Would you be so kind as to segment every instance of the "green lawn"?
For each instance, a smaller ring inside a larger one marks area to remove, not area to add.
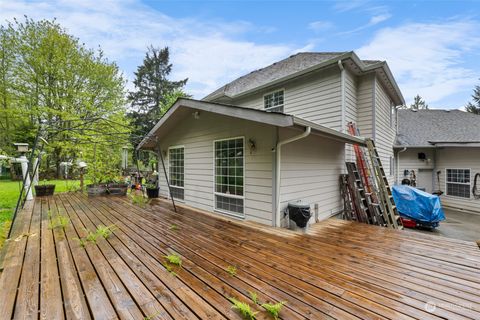
[[[0,180],[0,249],[3,244],[8,233],[9,228],[11,223],[12,216],[14,211],[21,188],[21,182],[15,181],[10,181]],[[45,182],[47,184],[56,184],[55,193],[63,192],[71,190],[74,188],[79,186],[79,182],[70,180],[53,180]],[[43,181],[42,180],[41,184],[45,183]],[[86,181],[85,185],[89,184]]]

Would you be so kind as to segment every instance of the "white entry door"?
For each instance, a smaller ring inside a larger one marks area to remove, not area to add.
[[[419,169],[417,173],[417,187],[420,188],[425,188],[425,191],[429,193],[433,191],[432,179],[433,169]]]

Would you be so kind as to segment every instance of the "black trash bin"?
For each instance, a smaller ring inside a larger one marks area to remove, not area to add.
[[[289,203],[288,204],[288,211],[289,219],[295,222],[298,228],[304,228],[306,227],[308,222],[312,215],[309,204],[306,204],[302,202],[291,202]]]

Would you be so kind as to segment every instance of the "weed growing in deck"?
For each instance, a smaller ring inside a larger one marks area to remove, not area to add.
[[[73,240],[77,241],[79,245],[83,248],[85,248],[87,243],[89,242],[84,238],[73,238]]]
[[[232,297],[229,299],[233,305],[232,306],[231,308],[239,312],[245,319],[252,320],[256,319],[256,314],[259,312],[253,312],[249,304],[245,302],[242,302]]]
[[[132,192],[129,196],[131,199],[133,204],[136,205],[141,206],[139,207],[145,208],[147,203],[148,203],[148,199],[144,197],[144,195],[143,194],[139,194]]]
[[[70,220],[68,216],[62,215],[61,214],[50,220],[49,225],[49,229],[54,230],[52,229],[59,228],[65,229],[65,227],[67,227],[70,222]],[[50,210],[48,214],[51,219],[51,215]]]
[[[169,229],[174,231],[178,231],[180,229],[178,225],[174,224],[173,224],[169,226]]]
[[[235,266],[231,265],[229,265],[226,269],[226,270],[232,277],[236,275],[237,273],[237,268]]]
[[[165,267],[168,272],[174,276],[177,276],[177,273],[175,272],[173,267],[167,263],[166,263],[161,264]]]
[[[87,236],[85,237],[86,241],[90,242],[94,244],[96,244],[97,243],[98,233],[90,231],[87,229],[84,230],[87,232]]]
[[[152,320],[156,318],[157,316],[161,314],[161,312],[159,311],[151,315],[149,315],[144,317],[143,320]]]
[[[282,307],[287,303],[284,301],[274,304],[266,303],[265,303],[261,305],[275,320],[279,319],[279,315],[281,311]]]
[[[255,304],[260,304],[258,299],[258,295],[257,293],[252,291],[248,291],[250,297]]]
[[[181,267],[182,263],[182,259],[181,258],[178,254],[174,253],[175,254],[170,254],[166,256],[164,256],[168,261],[171,264],[176,265]]]
[[[96,230],[96,234],[99,236],[103,237],[104,239],[108,239],[113,232],[114,231],[117,229],[115,225],[106,226],[102,225],[98,225]]]
[[[174,253],[165,256],[163,257],[167,260],[163,265],[169,273],[170,273],[175,276],[177,276],[177,274],[174,267],[176,266],[181,268],[182,266],[182,260],[180,256],[178,254]]]

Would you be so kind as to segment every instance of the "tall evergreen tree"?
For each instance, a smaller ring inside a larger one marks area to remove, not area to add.
[[[473,96],[472,94],[473,102],[469,102],[465,108],[467,112],[468,112],[480,115],[480,87],[478,84],[476,87],[475,85]]]
[[[172,65],[169,61],[169,51],[168,47],[161,49],[150,46],[146,54],[142,65],[138,66],[134,82],[135,90],[129,93],[128,97],[131,103],[131,110],[128,115],[133,125],[131,139],[132,144],[135,146],[140,142],[140,138],[146,135],[161,117],[168,107],[173,97],[187,96],[182,90],[188,79],[177,81],[171,81],[168,78],[172,70]]]
[[[420,110],[425,109],[425,110],[429,109],[428,105],[426,103],[418,93],[414,98],[414,102],[410,105],[410,109],[415,110]]]

